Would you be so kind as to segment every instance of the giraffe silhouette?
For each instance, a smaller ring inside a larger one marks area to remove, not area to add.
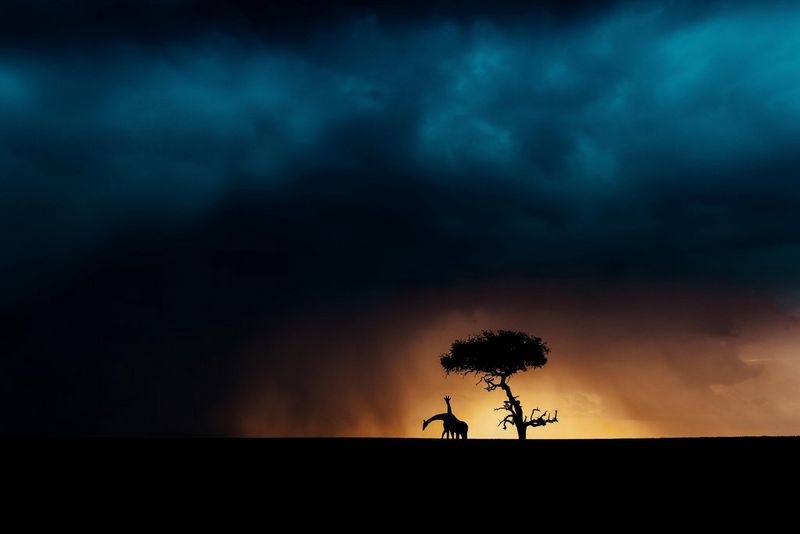
[[[423,421],[423,431],[431,422],[439,420],[443,421],[443,432],[440,438],[455,439],[467,439],[468,430],[468,426],[466,422],[460,420],[453,415],[450,403],[451,397],[445,395],[444,399],[447,405],[448,412],[434,415],[428,419]]]

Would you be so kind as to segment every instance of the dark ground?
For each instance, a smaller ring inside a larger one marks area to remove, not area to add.
[[[371,477],[378,472],[393,472],[401,476],[421,475],[440,469],[466,473],[513,465],[522,471],[619,475],[632,477],[705,473],[726,476],[765,473],[784,473],[797,467],[800,450],[800,437],[749,437],[745,438],[686,438],[582,440],[470,440],[338,438],[194,439],[0,439],[0,453],[12,470],[29,473],[39,471],[52,472],[78,470],[85,473],[97,472],[101,477],[106,470],[134,476],[171,473],[191,478],[196,475],[225,477],[246,471],[253,476],[295,474],[303,471]]]
[[[370,523],[363,513],[408,525],[429,525],[430,505],[461,510],[457,525],[477,528],[474,522],[502,520],[492,514],[515,510],[530,524],[550,518],[568,525],[597,524],[615,525],[623,519],[638,524],[640,516],[676,522],[702,515],[717,524],[721,517],[735,525],[741,515],[768,519],[795,509],[800,438],[794,437],[613,440],[533,440],[523,443],[512,440],[364,439],[344,438],[308,439],[0,439],[5,510],[24,510],[25,517],[50,517],[53,503],[72,514],[103,512],[114,523],[165,514],[203,523],[204,514],[223,515],[223,523],[242,514],[268,524],[274,517],[289,515],[290,520],[335,521],[331,526]],[[445,525],[456,527],[446,516]],[[240,510],[228,516],[230,507]]]

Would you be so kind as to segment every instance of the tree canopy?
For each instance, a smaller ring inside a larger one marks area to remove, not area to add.
[[[471,373],[501,377],[507,377],[517,372],[524,372],[531,368],[539,368],[546,364],[550,349],[542,339],[522,332],[507,330],[485,330],[481,334],[453,342],[449,351],[440,357],[441,365],[447,373],[467,374]]]

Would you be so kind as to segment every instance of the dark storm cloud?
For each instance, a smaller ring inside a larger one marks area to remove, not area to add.
[[[93,47],[98,45],[118,42],[157,43],[194,37],[198,34],[220,32],[282,44],[300,44],[316,39],[315,34],[325,30],[340,31],[339,26],[358,18],[376,17],[388,26],[412,26],[420,23],[450,21],[469,23],[477,18],[500,22],[524,19],[568,24],[617,5],[636,3],[616,0],[570,1],[545,0],[534,3],[519,0],[510,0],[500,3],[481,0],[452,0],[434,1],[412,0],[403,2],[352,0],[337,2],[309,0],[279,0],[272,2],[237,0],[222,2],[211,0],[117,0],[107,2],[55,2],[48,0],[11,0],[4,4],[4,16],[0,23],[0,41],[8,44],[34,46],[54,43]]]
[[[324,7],[303,3],[279,3],[264,8],[241,2],[222,8],[202,2],[121,3],[112,11],[92,4],[12,3],[0,27],[0,166],[3,176],[0,204],[4,330],[10,346],[3,375],[3,417],[9,430],[97,432],[225,432],[224,406],[242,371],[235,356],[241,342],[271,318],[336,301],[346,307],[416,289],[501,278],[627,280],[797,289],[800,229],[792,218],[800,193],[797,179],[799,10],[789,4],[690,7],[690,3],[596,3],[568,8],[556,2],[528,11],[516,2],[496,11],[477,1],[454,11],[449,4]]]

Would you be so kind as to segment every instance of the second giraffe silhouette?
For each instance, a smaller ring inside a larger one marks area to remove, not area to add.
[[[444,429],[441,438],[444,439],[446,434],[448,439],[467,439],[468,430],[468,426],[466,422],[460,420],[453,415],[450,403],[451,397],[448,396],[444,397],[448,409],[447,413],[442,413],[435,415],[428,419],[423,421],[423,431],[432,422],[438,420],[443,421]]]

